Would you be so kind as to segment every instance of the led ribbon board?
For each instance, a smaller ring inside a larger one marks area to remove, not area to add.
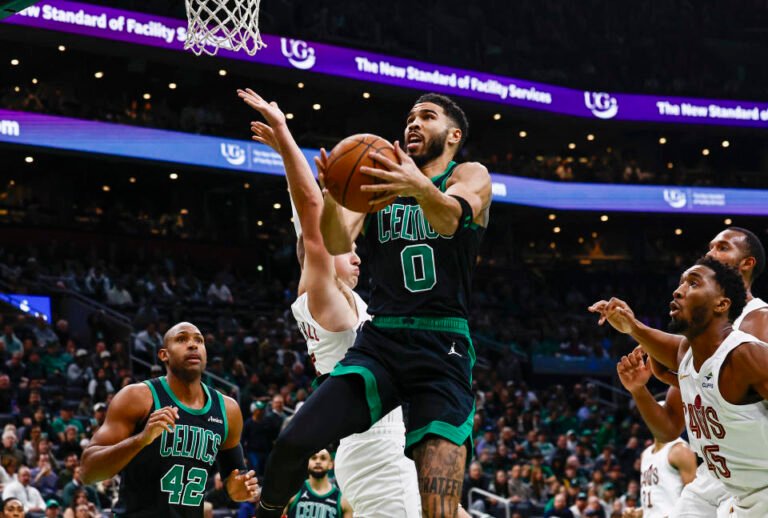
[[[37,295],[22,294],[0,293],[0,300],[5,302],[22,311],[35,317],[42,316],[46,322],[52,323],[51,298],[47,296]]]
[[[614,120],[741,126],[768,128],[768,103],[585,91],[416,61],[359,50],[263,34],[262,39],[268,45],[254,56],[223,50],[218,53],[220,57],[289,68],[393,86],[424,90],[477,99],[494,103],[581,117]],[[37,3],[3,21],[10,24],[65,32],[181,51],[186,37],[187,21],[136,12],[62,0],[49,0]]]
[[[172,163],[263,174],[284,175],[282,158],[265,145],[251,141],[215,137],[23,112],[0,110],[0,142]],[[652,212],[743,215],[768,215],[768,190],[574,183],[551,182],[492,173],[494,201],[545,208],[566,210],[634,212]],[[319,150],[305,148],[301,150],[314,170],[314,157],[319,155]]]

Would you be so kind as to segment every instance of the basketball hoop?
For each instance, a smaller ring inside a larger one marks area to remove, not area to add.
[[[198,56],[204,53],[212,56],[216,54],[220,48],[233,51],[243,50],[251,56],[266,45],[261,38],[258,26],[260,0],[185,0],[188,22],[187,36],[184,46],[185,50],[190,49]]]

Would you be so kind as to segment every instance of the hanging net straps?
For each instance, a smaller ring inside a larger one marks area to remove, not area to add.
[[[190,49],[198,56],[202,54],[215,55],[220,48],[233,51],[243,50],[251,56],[267,45],[262,41],[258,26],[260,0],[185,0],[188,22],[187,38],[184,47],[186,51]]]

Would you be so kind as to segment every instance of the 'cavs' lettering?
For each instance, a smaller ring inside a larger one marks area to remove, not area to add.
[[[658,467],[652,465],[642,472],[641,478],[641,482],[642,486],[647,486],[658,485],[659,481],[659,472]]]
[[[694,404],[686,403],[683,406],[688,417],[690,430],[698,439],[705,438],[710,440],[713,436],[717,439],[723,439],[726,434],[725,429],[718,419],[717,411],[711,406],[702,405],[700,396],[697,395]]]

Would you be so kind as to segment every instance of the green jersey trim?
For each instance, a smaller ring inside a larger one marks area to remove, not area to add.
[[[445,422],[436,420],[431,422],[425,426],[407,433],[405,450],[409,452],[429,434],[435,435],[444,438],[457,445],[462,446],[468,439],[470,443],[470,452],[473,451],[472,431],[475,412],[475,404],[465,422],[459,426],[455,426]]]
[[[160,409],[160,405],[159,398],[154,386],[151,382],[151,380],[145,380],[144,383],[148,386],[151,391],[153,398],[154,403],[154,407],[153,411],[156,410]]]
[[[465,336],[469,339],[469,327],[466,319],[458,317],[412,317],[390,316],[374,316],[372,321],[377,327],[388,328],[414,329],[421,330],[443,332],[454,332]]]
[[[209,411],[212,403],[212,398],[207,386],[201,382],[205,395],[206,393],[207,399],[206,403],[201,409],[193,409],[183,404],[175,395],[168,384],[165,376],[160,378],[161,384],[169,396],[179,408],[183,409],[184,411],[193,415],[203,415]]]
[[[338,489],[331,484],[331,489],[328,493],[320,495],[314,491],[308,481],[305,480],[305,486],[309,493],[315,497],[319,499],[323,499],[331,497]]]
[[[228,417],[224,397],[220,391],[214,389],[214,392],[217,394],[221,409],[223,421],[224,431],[224,436],[221,442],[222,446],[225,443],[228,437]]]
[[[356,374],[362,377],[365,385],[366,398],[369,409],[371,421],[371,426],[381,418],[382,406],[375,376],[370,370],[362,366],[347,366],[337,363],[330,376],[340,376],[352,374]]]
[[[453,168],[457,165],[455,161],[450,161],[444,171],[434,176],[430,179],[433,183],[437,181],[438,180],[443,180],[442,176],[448,175],[451,171],[452,173]]]

